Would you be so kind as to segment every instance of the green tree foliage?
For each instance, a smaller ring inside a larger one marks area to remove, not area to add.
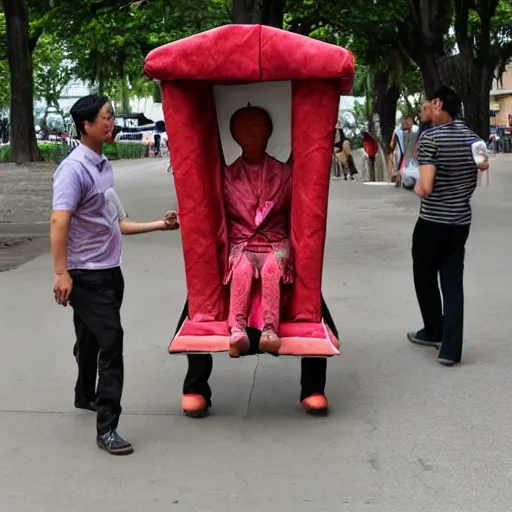
[[[0,60],[0,111],[4,111],[9,108],[10,96],[9,71],[9,67],[6,60]],[[0,118],[3,117],[1,114]]]
[[[491,19],[490,36],[490,42],[492,57],[497,64],[495,75],[498,79],[502,76],[506,69],[506,67],[512,58],[512,2],[509,0],[502,0],[498,2],[495,14]]]
[[[10,30],[10,48],[21,48],[10,62],[18,112],[23,103],[23,120],[19,120],[19,127],[29,124],[26,94],[33,88],[15,80],[27,80],[24,70],[34,62],[35,96],[54,106],[70,73],[93,84],[96,89],[111,96],[128,110],[130,96],[159,95],[158,85],[147,80],[143,74],[144,59],[149,51],[163,44],[230,22],[263,23],[278,26],[350,49],[356,57],[355,95],[367,97],[366,108],[370,124],[378,113],[384,143],[394,127],[396,104],[405,113],[416,112],[421,98],[418,93],[425,88],[429,93],[443,81],[456,86],[464,97],[466,121],[483,136],[488,128],[488,92],[492,77],[501,73],[512,55],[512,2],[507,0],[284,0],[84,0],[77,2],[66,0],[0,0],[7,13],[28,13],[29,28]],[[6,24],[18,22],[6,20],[0,8],[0,109],[6,106],[9,94]],[[23,132],[23,146],[31,136],[29,128]],[[453,55],[455,44],[460,54]]]
[[[68,2],[53,11],[45,20],[46,26],[59,36],[63,43],[70,59],[74,64],[74,71],[77,77],[95,85],[99,92],[111,94],[123,103],[123,110],[127,110],[130,96],[137,94],[152,94],[155,85],[144,79],[143,70],[144,60],[148,52],[159,46],[230,21],[225,0],[197,0],[193,2],[182,0],[171,2],[163,0],[149,0],[129,3],[125,2],[120,7],[109,5],[95,9],[93,18],[87,10],[77,9]]]
[[[421,69],[426,92],[431,93],[442,83],[454,86],[460,91],[464,105],[464,121],[483,138],[487,138],[489,131],[489,92],[493,76],[500,74],[512,56],[511,22],[512,6],[510,0],[454,0],[450,2],[443,0],[413,0],[411,4],[410,16],[399,25],[400,38],[408,52]],[[446,35],[451,26],[455,35],[455,41]]]
[[[63,90],[72,77],[71,64],[67,58],[65,51],[58,38],[54,35],[45,33],[39,39],[33,56],[34,68],[34,94],[36,99],[44,100],[45,106],[45,111],[43,119],[43,131],[46,127],[46,121],[49,110],[53,108],[63,116],[65,114],[60,110],[59,99]]]
[[[10,96],[10,77],[6,51],[6,26],[4,13],[0,12],[0,119],[4,116],[1,113],[9,108]]]
[[[289,0],[285,20],[289,29],[347,47],[354,52],[358,64],[363,66],[369,80],[361,79],[360,72],[356,76],[356,84],[360,95],[362,86],[371,89],[373,97],[373,110],[388,120],[384,124],[389,125],[392,121],[390,108],[398,90],[402,98],[402,109],[416,111],[417,105],[411,105],[411,96],[423,89],[430,95],[441,83],[453,85],[461,92],[465,107],[465,121],[483,137],[487,136],[489,119],[488,110],[490,85],[493,76],[501,74],[512,55],[512,2],[507,0],[362,0],[355,2],[345,0]]]
[[[126,4],[129,0],[85,0],[76,3],[72,3],[66,0],[2,0],[2,6],[5,16],[7,39],[5,47],[8,48],[8,56],[11,88],[12,92],[10,102],[11,124],[10,138],[13,158],[18,164],[28,161],[39,160],[41,156],[36,143],[32,108],[34,92],[32,55],[36,47],[38,40],[46,30],[59,36],[55,26],[51,27],[50,23],[56,13],[66,9],[73,12],[73,16],[61,22],[78,27],[81,20],[94,18],[98,10],[109,8],[115,10]]]
[[[387,144],[391,138],[395,123],[397,101],[400,95],[411,89],[413,84],[408,82],[409,77],[416,67],[397,39],[397,24],[407,10],[407,0],[360,0],[360,2],[327,0],[290,0],[288,4],[289,10],[285,17],[288,29],[345,47],[356,56],[356,73],[354,87],[354,95],[367,97],[367,112],[370,129],[375,133],[381,132],[383,145]],[[374,113],[380,121],[379,126],[373,125]]]

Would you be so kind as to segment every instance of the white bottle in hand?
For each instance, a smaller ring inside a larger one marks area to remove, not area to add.
[[[477,180],[478,186],[486,187],[489,186],[489,154],[487,146],[483,140],[478,140],[473,142],[471,147],[474,160],[478,168],[478,175]]]

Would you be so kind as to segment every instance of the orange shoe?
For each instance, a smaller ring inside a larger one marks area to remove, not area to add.
[[[182,396],[181,405],[182,410],[185,416],[196,418],[202,418],[208,414],[208,404],[206,400],[202,395],[196,394],[187,394]]]
[[[326,415],[328,410],[328,403],[327,398],[323,395],[316,393],[302,400],[301,404],[304,409],[308,414],[315,415]]]

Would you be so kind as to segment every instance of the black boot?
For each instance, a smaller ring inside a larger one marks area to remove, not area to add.
[[[111,429],[110,431],[102,435],[97,435],[97,443],[98,447],[107,451],[111,454],[116,455],[127,455],[133,453],[133,448],[131,444],[123,439],[117,432],[115,429]]]

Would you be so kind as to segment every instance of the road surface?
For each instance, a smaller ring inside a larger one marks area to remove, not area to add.
[[[135,444],[135,454],[115,459],[95,447],[95,415],[73,410],[73,388],[77,370],[72,356],[73,332],[71,311],[53,304],[51,256],[46,252],[17,269],[0,273],[0,508],[10,512],[181,512],[319,512],[509,512],[512,508],[512,402],[511,385],[512,279],[511,274],[512,158],[494,158],[490,188],[477,190],[474,200],[474,223],[467,249],[466,280],[466,339],[463,364],[453,369],[439,366],[435,350],[408,345],[404,333],[421,325],[411,277],[410,242],[419,202],[411,193],[393,188],[366,186],[358,182],[332,181],[323,291],[337,323],[342,340],[341,356],[329,361],[327,392],[332,412],[328,418],[306,417],[299,406],[299,360],[263,356],[231,361],[227,355],[216,355],[212,380],[214,406],[210,417],[198,421],[180,415],[181,384],[186,370],[185,357],[166,354],[186,294],[179,233],[159,233],[125,239],[123,268],[127,285],[124,312],[126,377],[120,433]],[[175,203],[172,176],[165,173],[165,162],[115,164],[118,193],[131,217],[143,221],[158,218]]]

